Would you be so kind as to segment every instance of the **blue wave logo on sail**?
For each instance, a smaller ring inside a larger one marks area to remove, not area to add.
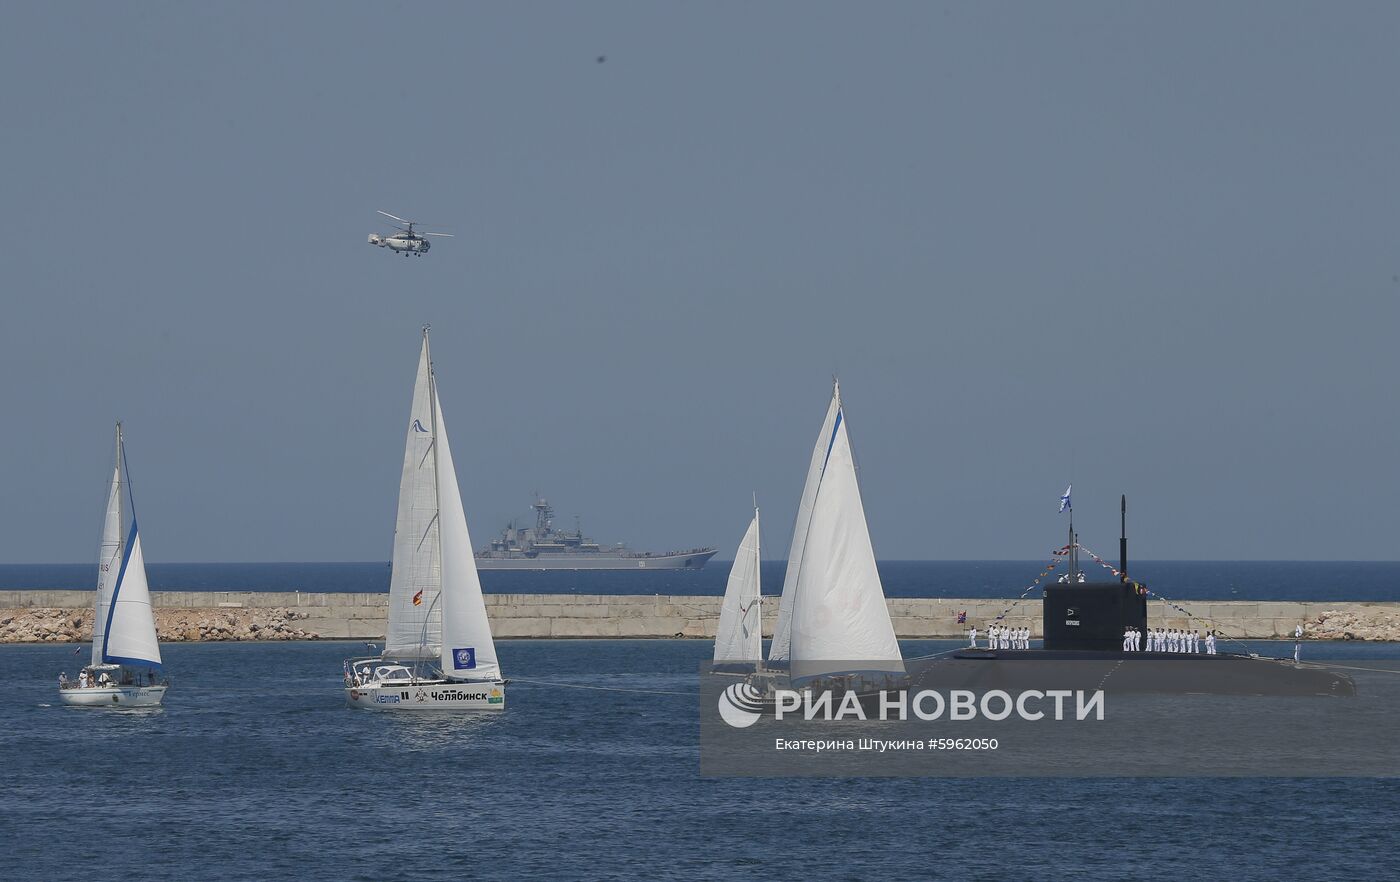
[[[428,429],[424,428],[419,419],[414,419],[412,426],[412,430],[417,433],[429,433]]]
[[[476,668],[475,648],[457,648],[453,650],[453,668],[459,670]]]
[[[722,692],[718,701],[718,708],[721,718],[730,726],[736,728],[747,728],[757,722],[762,714],[762,693],[755,687],[746,683],[732,684]]]

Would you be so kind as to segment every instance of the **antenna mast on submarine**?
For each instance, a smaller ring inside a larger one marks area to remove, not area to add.
[[[1125,581],[1128,579],[1128,564],[1126,530],[1126,495],[1122,494],[1120,502],[1120,578]]]

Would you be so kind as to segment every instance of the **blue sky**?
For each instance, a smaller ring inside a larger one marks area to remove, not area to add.
[[[1056,499],[1071,479],[1084,541],[1111,547],[1120,492],[1129,494],[1138,558],[1397,558],[1400,221],[1399,8],[1385,3],[592,4],[144,4],[15,5],[0,36],[1,214],[1,561],[83,561],[95,557],[113,419],[123,418],[150,560],[385,560],[420,326],[428,321],[470,525],[479,544],[542,492],[598,539],[648,548],[738,543],[757,490],[769,549],[784,548],[832,374],[840,374],[877,554],[890,558],[1037,558],[1062,539]],[[457,234],[411,261],[366,245],[381,208]]]

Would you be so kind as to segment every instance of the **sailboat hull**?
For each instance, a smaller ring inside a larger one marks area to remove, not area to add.
[[[116,686],[61,689],[59,695],[61,702],[67,706],[119,708],[138,707],[152,707],[161,705],[168,687],[163,685],[151,686]]]
[[[459,682],[438,681],[429,683],[371,684],[345,687],[347,706],[364,709],[414,711],[500,711],[505,709],[505,681]]]

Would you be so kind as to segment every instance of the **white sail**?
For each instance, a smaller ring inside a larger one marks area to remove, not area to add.
[[[113,588],[116,584],[123,553],[122,530],[123,515],[121,487],[122,449],[121,428],[119,423],[116,430],[116,462],[108,499],[100,548],[98,577],[95,599],[91,664],[98,665],[103,664],[102,657],[108,615]]]
[[[133,518],[130,534],[112,593],[108,619],[105,630],[102,657],[103,663],[139,665],[161,668],[161,659],[138,528]]]
[[[792,608],[790,674],[796,679],[853,671],[904,673],[902,657],[887,608],[864,513],[852,453],[844,421],[839,409],[824,462],[823,474],[812,508]]]
[[[442,627],[441,664],[444,675],[450,679],[473,680],[499,678],[500,670],[480,585],[449,442],[434,381],[433,395],[441,558],[441,589]]]
[[[436,473],[432,448],[432,409],[430,383],[430,353],[425,332],[415,383],[412,407],[408,424],[400,486],[391,571],[389,611],[384,656],[403,658],[434,658],[440,651],[442,613],[439,597],[441,581],[438,535]]]
[[[822,476],[841,405],[839,383],[834,383],[831,401],[814,446],[795,522],[769,657],[771,663],[785,662],[789,659],[792,620],[792,609],[794,592],[802,566],[803,554],[808,535],[813,505]]]
[[[728,580],[721,608],[714,650],[714,664],[733,663],[757,664],[762,661],[761,601],[759,529],[759,515],[757,510],[739,546]]]

